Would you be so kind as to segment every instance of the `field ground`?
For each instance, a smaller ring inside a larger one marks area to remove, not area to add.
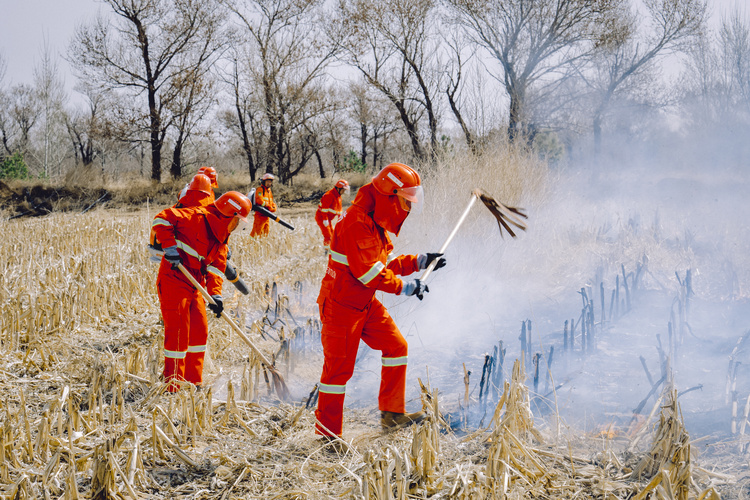
[[[744,297],[720,300],[693,299],[693,322],[669,343],[665,323],[680,287],[665,286],[671,276],[653,258],[628,311],[622,296],[622,309],[596,328],[590,354],[581,349],[580,325],[573,349],[563,351],[561,322],[580,313],[581,298],[575,288],[541,297],[533,313],[534,350],[549,358],[549,347],[555,346],[550,395],[543,374],[535,391],[531,359],[524,374],[512,361],[519,357],[518,326],[528,313],[519,307],[512,269],[507,271],[508,289],[494,297],[491,288],[467,299],[497,303],[489,334],[464,336],[456,345],[430,335],[457,328],[448,315],[455,313],[442,294],[461,289],[472,261],[459,257],[468,244],[481,259],[487,237],[473,221],[465,230],[479,239],[457,243],[451,262],[458,270],[435,275],[431,293],[423,303],[395,300],[391,310],[411,343],[408,391],[410,409],[425,408],[430,416],[424,425],[386,435],[379,430],[376,405],[377,357],[364,351],[347,396],[344,437],[350,449],[341,455],[328,453],[314,437],[312,408],[305,405],[317,381],[322,364],[314,300],[325,260],[311,204],[280,212],[298,228],[292,233],[276,225],[268,239],[258,241],[242,235],[232,237],[233,262],[252,289],[248,297],[226,288],[228,310],[267,355],[273,355],[291,390],[292,400],[281,403],[264,381],[263,370],[244,344],[221,320],[211,318],[205,390],[165,395],[159,382],[162,331],[154,286],[156,267],[144,252],[149,225],[158,207],[126,212],[95,207],[85,213],[59,213],[4,221],[0,257],[1,346],[0,351],[0,414],[4,415],[0,476],[4,498],[426,498],[645,498],[744,498],[749,494],[746,438],[728,432],[731,411],[723,388],[727,356],[736,344]],[[708,377],[712,382],[675,400],[670,385],[661,385],[636,417],[631,410],[650,392],[638,356],[643,354],[655,380],[665,366],[652,331],[658,332],[678,392]],[[482,400],[477,391],[484,357],[502,339],[508,351],[498,382]],[[463,329],[487,330],[479,315],[468,314],[462,303]],[[700,359],[710,377],[691,376],[691,364]],[[465,362],[473,370],[466,400],[462,366]],[[610,276],[599,275],[609,291],[618,266]],[[409,249],[418,243],[404,236],[398,243]],[[534,281],[534,273],[522,267],[515,272]],[[505,260],[515,260],[517,249],[504,252]],[[644,334],[644,319],[655,328]],[[413,225],[408,233],[420,233],[422,226]],[[628,272],[635,271],[635,260],[628,260]]]

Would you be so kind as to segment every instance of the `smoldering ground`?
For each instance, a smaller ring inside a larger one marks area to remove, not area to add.
[[[410,344],[407,390],[413,409],[419,407],[417,378],[440,389],[447,412],[465,405],[465,367],[469,372],[470,407],[479,407],[480,384],[486,354],[492,355],[500,341],[506,351],[503,377],[507,378],[513,360],[520,357],[522,322],[531,321],[531,351],[526,353],[530,388],[534,376],[533,354],[542,355],[533,408],[538,415],[557,415],[575,430],[594,430],[613,426],[624,429],[653,408],[660,391],[650,391],[666,372],[674,378],[688,430],[697,435],[730,433],[731,395],[727,383],[728,360],[740,337],[748,330],[749,234],[745,222],[750,212],[746,197],[748,182],[736,168],[689,168],[679,165],[622,166],[603,172],[568,169],[545,184],[543,200],[528,192],[512,202],[529,208],[529,229],[517,238],[501,237],[493,217],[478,203],[446,252],[448,266],[429,277],[430,291],[422,302],[413,297],[381,296]],[[471,193],[457,189],[448,197],[432,192],[428,183],[426,213],[408,220],[396,244],[397,254],[435,251],[451,230]],[[380,360],[364,346],[347,393],[347,404],[359,407],[376,406]],[[591,301],[595,323],[592,346],[581,346],[582,289]],[[740,367],[736,388],[741,407],[750,392]],[[575,338],[564,351],[565,321],[577,325]],[[628,290],[630,305],[626,303],[623,272],[633,280],[639,271],[637,289]],[[740,364],[749,356],[742,347],[733,354]],[[681,296],[689,272],[690,296]],[[473,425],[480,424],[482,412],[476,413]],[[612,296],[619,285],[617,304]]]

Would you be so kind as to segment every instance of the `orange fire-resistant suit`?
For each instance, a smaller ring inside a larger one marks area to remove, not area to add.
[[[333,230],[333,225],[335,221],[342,214],[342,197],[337,188],[335,186],[324,194],[317,208],[315,219],[324,237],[324,245],[329,247]]]
[[[262,182],[261,185],[256,189],[255,194],[254,204],[263,206],[272,212],[276,212],[277,207],[274,201],[272,191],[270,187],[266,187]],[[262,215],[257,212],[254,212],[254,218],[251,236],[267,236],[269,233],[270,222],[268,217]]]
[[[179,201],[172,207],[176,208],[197,207],[205,207],[214,203],[215,199],[215,195],[213,193],[209,194],[199,191],[189,190],[177,200]]]
[[[334,228],[327,270],[322,282],[318,302],[321,311],[322,339],[325,360],[319,388],[319,398],[316,413],[316,433],[329,436],[341,435],[343,407],[347,382],[352,376],[360,339],[373,349],[382,351],[381,381],[379,395],[379,410],[398,413],[405,413],[405,379],[409,346],[385,308],[373,295],[378,290],[399,295],[404,285],[398,275],[408,275],[420,270],[416,255],[401,256],[391,259],[392,243],[386,231],[376,221],[377,205],[388,198],[378,194],[372,184],[368,183],[360,188],[354,201]],[[397,219],[391,226],[400,228],[407,213],[391,215]]]
[[[186,381],[198,385],[202,384],[203,364],[207,340],[207,323],[205,303],[201,295],[178,269],[173,269],[166,259],[161,260],[157,281],[157,287],[165,329],[164,338],[165,363],[163,372],[165,381]],[[158,240],[165,249],[176,244],[184,266],[202,286],[206,287],[210,295],[221,295],[223,273],[226,268],[227,244],[229,233],[228,226],[233,219],[222,215],[213,204],[206,207],[172,208],[165,209],[154,218],[152,228]],[[171,384],[169,390],[174,391],[178,389],[177,384]]]

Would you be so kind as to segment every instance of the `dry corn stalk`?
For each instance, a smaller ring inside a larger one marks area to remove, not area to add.
[[[667,402],[662,408],[659,425],[654,435],[650,449],[633,470],[632,477],[637,478],[643,476],[652,477],[651,482],[634,498],[639,499],[644,498],[652,490],[658,486],[663,487],[674,498],[678,500],[687,500],[691,482],[691,462],[689,436],[684,426],[680,408],[677,402],[677,391],[672,387],[668,387]]]

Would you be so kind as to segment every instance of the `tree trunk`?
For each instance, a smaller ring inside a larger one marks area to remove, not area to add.
[[[601,113],[597,112],[594,116],[593,121],[593,132],[594,150],[594,154],[595,160],[599,158],[601,151],[601,126],[602,118]]]
[[[363,165],[367,165],[367,134],[368,136],[367,126],[365,123],[361,123],[360,126],[361,155],[361,161]]]
[[[161,126],[159,113],[156,106],[156,100],[155,89],[149,84],[148,97],[150,116],[150,137],[152,164],[151,175],[151,179],[156,182],[161,182],[161,155],[162,143],[160,135]]]
[[[425,159],[425,155],[420,145],[416,127],[416,123],[412,122],[409,117],[403,102],[404,101],[398,101],[394,102],[399,112],[399,114],[409,136],[413,151],[417,159],[421,160]]]
[[[454,99],[454,95],[450,92],[446,92],[452,112],[458,121],[464,134],[466,142],[470,149],[473,155],[477,156],[477,147],[476,142],[473,135],[466,124]]]
[[[510,142],[514,143],[516,139],[520,138],[524,132],[523,129],[523,111],[524,99],[523,92],[513,90],[509,91],[510,97],[509,124],[508,129],[508,137]]]
[[[181,133],[175,144],[174,150],[173,152],[172,163],[170,167],[170,174],[173,179],[178,179],[182,177],[181,154],[182,147],[183,147],[182,135]]]
[[[319,169],[320,178],[323,179],[325,178],[325,173],[323,164],[321,156],[318,149],[315,150],[315,155],[317,159],[318,163]]]

